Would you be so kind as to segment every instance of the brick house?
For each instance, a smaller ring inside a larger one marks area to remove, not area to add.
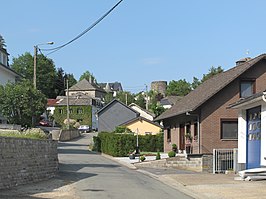
[[[226,71],[216,75],[203,83],[175,104],[173,107],[166,111],[155,119],[157,121],[162,121],[164,128],[164,151],[170,151],[173,143],[177,144],[179,150],[184,151],[195,154],[206,153],[212,153],[213,149],[226,148],[237,148],[238,144],[238,136],[237,132],[238,128],[238,115],[237,110],[228,108],[229,105],[239,100],[239,99],[248,97],[254,94],[265,90],[266,82],[266,54],[263,54],[253,59],[246,58],[236,62],[236,66]],[[186,139],[187,137],[191,139]]]

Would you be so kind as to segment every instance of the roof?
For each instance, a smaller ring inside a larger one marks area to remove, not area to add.
[[[113,91],[123,91],[122,86],[120,82],[116,82],[112,83],[99,83],[99,86],[104,89],[105,89],[107,84],[108,84],[112,92]]]
[[[163,105],[174,105],[178,101],[184,97],[182,96],[168,96],[164,97],[164,98],[160,100],[160,104]]]
[[[101,113],[103,111],[107,108],[111,106],[111,105],[115,103],[119,103],[123,106],[129,109],[135,113],[139,115],[139,114],[140,113],[126,105],[120,101],[116,99],[114,99],[105,106],[97,112],[97,114]]]
[[[139,116],[140,117],[134,118],[133,119],[122,124],[119,125],[122,126],[123,126],[131,124],[137,122],[135,121],[139,121],[143,120],[158,127],[163,128],[162,126],[155,122],[149,120],[143,117]]]
[[[57,102],[60,100],[58,99],[47,99],[47,105],[48,107],[57,105]]]
[[[266,95],[265,90],[264,92],[260,92],[248,97],[240,99],[240,100],[234,103],[229,105],[228,108],[239,108],[246,105],[250,103],[256,102],[262,100],[263,100],[263,94],[264,96]]]
[[[72,106],[76,105],[79,106],[84,106],[91,105],[91,99],[93,98],[87,97],[75,97],[69,96],[69,105]],[[60,100],[59,98],[56,104],[54,105],[59,106],[66,106],[67,104],[67,97],[65,96],[61,96]]]
[[[91,83],[87,80],[85,79],[83,79],[77,83],[71,87],[70,86],[69,91],[82,91],[97,90],[105,93],[105,91],[96,84],[95,83]]]
[[[266,54],[262,54],[253,59],[251,59],[228,70],[224,72],[218,74],[207,80],[200,85],[194,90],[189,93],[189,94],[185,96],[173,106],[169,109],[164,112],[154,120],[161,120],[179,115],[187,112],[196,110],[199,107],[230,83],[250,68],[261,60],[266,59]]]
[[[134,103],[132,103],[128,106],[130,107],[135,106],[142,110],[144,112],[145,112],[153,117],[156,117],[154,116],[156,115],[148,110],[142,108],[136,104]]]

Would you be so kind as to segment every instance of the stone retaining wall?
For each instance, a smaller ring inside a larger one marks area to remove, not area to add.
[[[68,141],[78,137],[80,137],[80,132],[77,130],[61,130],[59,137],[59,141]]]
[[[54,177],[58,169],[58,160],[57,145],[57,141],[47,140],[40,140],[26,139],[16,138],[0,137],[0,189],[10,188],[18,185],[30,183],[40,181]]]
[[[189,170],[199,172],[207,172],[212,173],[212,155],[206,154],[200,154],[196,155],[192,154],[194,155],[187,155],[187,157],[184,155],[177,155],[176,157],[163,159],[159,160],[150,161],[146,161],[139,163],[135,163],[135,166],[140,167],[152,167],[156,168],[169,167],[179,169]]]

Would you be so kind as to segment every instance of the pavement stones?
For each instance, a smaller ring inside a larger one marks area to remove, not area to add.
[[[178,170],[170,168],[137,168],[137,164],[133,165],[127,156],[127,158],[117,158],[109,157],[125,166],[127,166],[132,169],[136,169],[144,174],[154,178],[172,187],[177,189],[194,198],[199,199],[236,199],[243,198],[247,199],[264,198],[266,199],[266,181],[237,181],[233,179],[238,175],[234,174],[221,174],[201,173],[182,170]]]

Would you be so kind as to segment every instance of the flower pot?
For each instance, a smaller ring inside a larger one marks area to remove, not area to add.
[[[135,159],[135,154],[130,154],[129,157],[129,159]]]

